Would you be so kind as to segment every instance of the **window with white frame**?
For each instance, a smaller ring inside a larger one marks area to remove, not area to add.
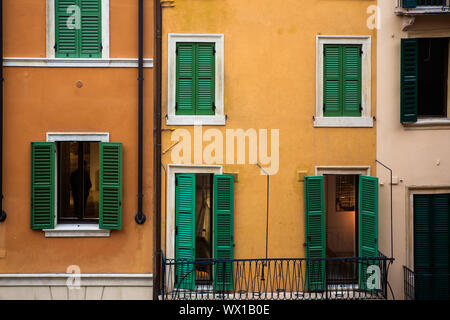
[[[109,59],[109,0],[47,0],[47,58],[81,59]]]
[[[168,125],[193,125],[197,124],[210,125],[225,125],[224,102],[224,34],[168,34],[168,113],[166,119]]]
[[[371,36],[317,36],[316,77],[316,113],[314,117],[314,127],[373,127],[373,120],[371,112]]]

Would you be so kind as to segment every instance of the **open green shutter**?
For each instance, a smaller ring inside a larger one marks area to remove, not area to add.
[[[307,267],[307,286],[308,290],[321,291],[325,290],[325,283],[326,279],[325,270],[325,262],[321,259],[325,258],[325,208],[324,185],[324,176],[309,176],[305,178],[305,213],[306,257],[309,259],[319,259],[317,260],[308,260]]]
[[[343,116],[361,116],[361,78],[362,74],[361,63],[361,45],[345,45],[343,48],[342,82],[343,90]]]
[[[214,238],[213,255],[215,259],[219,259],[214,269],[214,286],[215,290],[233,290],[233,262],[228,260],[234,259],[234,176],[225,174],[223,175],[214,175],[214,213],[213,217],[214,229]]]
[[[55,198],[55,147],[53,142],[32,142],[31,145],[31,229],[54,229]]]
[[[359,204],[358,221],[359,257],[372,258],[378,257],[378,178],[374,177],[359,175]],[[372,274],[367,273],[367,268],[371,265],[375,264],[377,260],[364,260],[360,263],[359,270],[359,285],[361,289],[367,289],[367,280]]]
[[[79,40],[80,52],[80,57],[85,58],[101,58],[102,44],[101,12],[101,0],[80,0],[81,14],[81,27]]]
[[[70,6],[78,5],[78,0],[55,0],[55,55],[57,58],[72,57],[78,57],[79,54],[78,49],[78,37],[77,35],[78,31],[74,28],[69,28],[68,23],[68,19],[75,13],[68,13],[67,10]]]
[[[196,97],[196,115],[215,115],[215,43],[196,43],[196,89],[195,93]]]
[[[413,122],[417,122],[418,104],[418,39],[401,39],[401,92],[400,119],[402,123]]]
[[[195,115],[195,50],[195,43],[177,43],[176,50],[176,107],[175,105],[176,115]]]
[[[195,289],[195,268],[194,264],[195,256],[195,174],[177,174],[175,178],[176,179],[175,198],[175,257],[176,261],[181,263],[176,265],[175,270],[175,288],[190,289]]]
[[[323,106],[324,116],[342,116],[342,111],[341,107],[342,103],[342,72],[341,68],[342,52],[342,47],[338,45],[324,45],[324,63],[323,68],[324,72],[323,79]]]
[[[99,146],[100,148],[100,181],[99,185],[100,189],[99,220],[99,227],[102,229],[122,229],[122,143],[109,143],[101,142]]]

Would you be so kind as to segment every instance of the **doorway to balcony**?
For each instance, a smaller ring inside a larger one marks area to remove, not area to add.
[[[333,258],[353,258],[358,256],[358,192],[359,176],[354,174],[324,174],[325,186],[325,227],[326,249],[326,258],[332,258],[328,259],[326,268],[328,285],[350,285],[357,284],[358,280],[358,268],[355,260],[349,259],[345,259],[333,260]]]

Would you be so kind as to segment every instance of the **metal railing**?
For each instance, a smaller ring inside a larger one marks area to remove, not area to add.
[[[317,258],[267,259],[200,259],[190,260],[182,259],[176,260],[163,258],[162,265],[162,280],[161,299],[174,300],[215,300],[219,299],[260,300],[322,300],[345,299],[352,300],[375,299],[387,299],[387,283],[388,264],[393,261],[381,254],[377,257],[367,258],[352,257],[348,258]]]
[[[447,273],[429,274],[431,273],[416,273],[407,267],[403,265],[404,275],[404,294],[405,300],[449,300],[450,298],[449,290],[450,284],[450,275]]]

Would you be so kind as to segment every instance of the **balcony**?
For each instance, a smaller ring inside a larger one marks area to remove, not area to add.
[[[418,274],[407,267],[403,265],[404,275],[404,294],[405,300],[450,300],[449,291],[450,275],[446,273],[440,274]]]
[[[378,257],[368,258],[310,258],[274,259],[207,259],[185,260],[163,259],[162,266],[162,286],[160,299],[167,300],[273,300],[372,300],[387,299],[388,277],[389,264],[393,261],[380,253]]]
[[[395,14],[402,16],[430,15],[431,14],[450,14],[450,0],[398,0],[397,6],[395,10]]]

